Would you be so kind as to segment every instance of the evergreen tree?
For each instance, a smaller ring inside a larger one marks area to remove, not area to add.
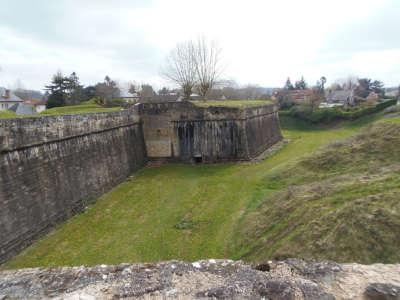
[[[302,90],[308,89],[307,88],[307,84],[303,76],[302,76],[300,80],[298,81],[296,81],[295,85],[295,89]]]
[[[284,89],[287,90],[294,90],[294,87],[292,83],[291,82],[290,78],[288,77],[285,84]]]
[[[51,82],[49,85],[45,86],[45,88],[49,93],[49,95],[47,104],[47,108],[50,108],[60,106],[64,106],[65,104],[65,96],[67,87],[66,83],[65,78],[62,73],[59,71],[54,75],[53,76]]]
[[[384,86],[383,82],[382,82],[378,80],[374,80],[371,84],[371,91],[372,91],[380,95],[383,95],[384,93]]]
[[[76,104],[82,101],[83,97],[83,86],[79,83],[79,79],[76,73],[74,72],[68,77],[63,75],[59,70],[55,75],[53,75],[51,83],[44,88],[49,92],[48,103],[47,108],[53,107]]]
[[[66,104],[68,105],[72,105],[80,103],[83,99],[83,86],[79,83],[79,78],[75,72],[73,72],[70,76],[65,78],[67,88],[66,89]]]
[[[169,89],[165,87],[164,87],[158,91],[158,94],[162,96],[168,95],[169,91]]]
[[[325,76],[322,76],[320,79],[320,88],[323,93],[325,85],[325,84],[327,80]]]

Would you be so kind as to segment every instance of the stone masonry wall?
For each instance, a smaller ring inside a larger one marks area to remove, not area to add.
[[[248,148],[248,154],[250,158],[255,157],[263,152],[271,146],[282,139],[282,135],[280,129],[278,111],[271,106],[263,106],[265,107],[260,107],[246,110],[246,121],[245,123],[246,137]]]
[[[143,121],[144,133],[148,155],[150,159],[164,159],[178,161],[189,161],[214,162],[232,160],[245,160],[253,158],[281,139],[277,108],[273,105],[267,105],[243,109],[232,107],[198,107],[189,102],[175,102],[171,103],[156,103],[142,104],[138,110]]]
[[[120,112],[4,120],[0,121],[0,263],[17,253],[56,224],[65,220],[83,209],[88,203],[124,180],[128,175],[142,167],[148,159],[165,159],[173,161],[196,162],[216,162],[230,160],[245,160],[253,158],[281,139],[277,109],[272,105],[243,109],[228,107],[216,107],[200,108],[188,102],[142,104],[133,110],[125,110]]]
[[[136,114],[131,111],[120,111],[122,112],[83,115],[4,120],[0,121],[0,262],[4,261],[28,245],[36,238],[48,231],[53,226],[83,209],[88,202],[94,199],[124,180],[129,174],[142,167],[147,160],[141,125]]]

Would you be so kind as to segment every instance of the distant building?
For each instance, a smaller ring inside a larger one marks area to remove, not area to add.
[[[196,93],[192,93],[190,96],[190,99],[193,100],[202,100],[203,99],[200,95]]]
[[[352,90],[339,90],[335,91],[329,90],[326,93],[326,102],[329,104],[335,104],[348,105],[352,106],[355,104],[354,97],[354,91]]]
[[[378,94],[374,92],[370,92],[366,99],[368,101],[372,102],[376,101],[375,102],[379,100],[379,94]]]
[[[289,96],[290,98],[293,102],[298,104],[306,102],[309,100],[313,92],[311,89],[306,89],[304,90],[290,90],[289,92]]]
[[[140,97],[137,92],[133,93],[130,92],[126,89],[120,88],[120,98],[127,102],[128,103],[135,103],[139,102],[140,98]]]
[[[43,100],[31,99],[33,100],[30,100],[24,101],[24,104],[26,104],[34,106],[36,112],[39,113],[45,110],[46,108],[46,102]]]
[[[15,104],[8,109],[12,111],[13,111],[18,115],[32,115],[37,114],[37,112],[35,106],[30,104],[22,103],[17,103]]]
[[[399,88],[397,87],[395,88],[389,88],[385,90],[385,96],[392,97],[398,97],[399,95]]]
[[[9,109],[14,105],[16,104],[23,103],[23,100],[18,97],[12,93],[9,89],[1,88],[0,86],[0,111]]]

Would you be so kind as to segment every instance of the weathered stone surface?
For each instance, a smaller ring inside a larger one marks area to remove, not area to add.
[[[374,300],[400,300],[400,286],[392,285],[394,284],[376,283],[372,283],[366,288],[365,293],[364,293],[367,299]]]
[[[248,160],[260,154],[274,144],[282,139],[279,124],[279,119],[277,109],[274,105],[267,105],[242,109],[231,107],[210,107],[206,108],[198,107],[189,102],[174,102],[170,103],[148,103],[140,105],[139,110],[144,130],[147,152],[150,159],[158,159],[163,158],[168,160],[189,162],[193,161],[204,162],[215,162],[237,160]]]
[[[352,299],[364,299],[364,297],[375,297],[370,299],[399,299],[397,298],[376,298],[376,291],[379,296],[393,295],[394,286],[386,283],[400,280],[399,265],[376,265],[366,266],[354,264],[341,265],[325,262],[308,262],[297,260],[295,265],[301,265],[302,270],[293,266],[293,261],[275,262],[269,264],[269,271],[261,271],[240,261],[220,260],[205,260],[192,263],[173,261],[154,264],[123,264],[115,266],[77,267],[54,268],[48,269],[41,268],[14,270],[0,272],[0,299],[46,299],[50,298],[65,299],[113,299],[117,298],[166,299],[210,298],[215,299]],[[386,274],[376,271],[383,267]],[[325,281],[328,273],[331,281]],[[342,280],[348,280],[345,285]],[[323,272],[319,271],[323,265]],[[377,279],[380,283],[374,283]],[[354,280],[348,281],[349,277]]]
[[[20,119],[0,120],[0,263],[12,256],[57,224],[85,208],[87,204],[122,181],[129,175],[144,165],[149,158],[163,158],[188,162],[199,159],[199,162],[215,162],[227,160],[246,160],[256,156],[281,139],[277,109],[272,105],[244,109],[220,107],[200,108],[188,102],[171,102],[173,103],[143,104],[134,109],[116,112]]]
[[[0,147],[0,232],[0,263],[28,245],[36,238],[45,233],[53,226],[80,211],[90,202],[122,181],[133,172],[144,165],[147,160],[141,125],[137,120],[125,111],[111,114],[94,114],[79,116],[70,116],[0,121],[1,134],[7,133]]]
[[[4,119],[0,119],[0,152],[9,151],[23,148],[50,142],[56,142],[60,140],[89,134],[123,126],[129,126],[139,122],[139,117],[131,109],[118,112],[98,113],[94,113],[83,115],[71,115],[49,116],[38,118]]]

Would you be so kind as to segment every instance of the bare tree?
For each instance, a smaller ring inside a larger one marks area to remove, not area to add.
[[[320,87],[316,87],[312,88],[312,93],[309,95],[308,100],[309,103],[311,108],[311,111],[313,111],[318,107],[324,96],[322,92],[321,91]]]
[[[350,75],[346,78],[343,78],[336,80],[334,84],[336,87],[340,87],[340,89],[345,90],[353,90],[357,87],[358,83],[358,79],[356,76]]]
[[[104,82],[96,84],[96,91],[95,93],[98,98],[99,102],[99,104],[104,105],[111,105],[113,100],[118,97],[120,96],[120,91],[117,85],[117,83],[108,76],[105,76]]]
[[[191,41],[178,44],[171,52],[167,59],[165,68],[162,72],[162,75],[167,79],[175,83],[180,86],[183,91],[184,97],[185,99],[189,99],[192,92],[197,83],[197,78],[195,58],[196,54],[194,43]]]
[[[198,81],[197,88],[200,95],[203,99],[206,99],[208,94],[216,84],[218,80],[222,73],[223,69],[221,62],[221,48],[219,48],[216,42],[208,42],[204,37],[200,37],[195,44],[195,48],[194,55],[196,72]]]
[[[151,101],[154,97],[156,94],[154,91],[153,87],[149,84],[142,84],[139,93],[141,102]]]

